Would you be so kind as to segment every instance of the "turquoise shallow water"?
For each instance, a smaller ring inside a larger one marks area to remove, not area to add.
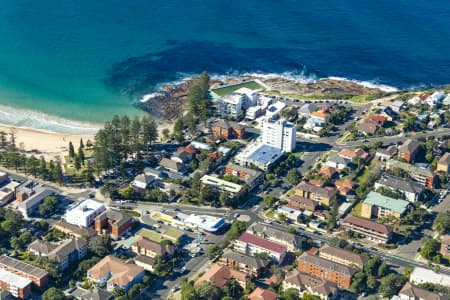
[[[101,123],[116,113],[138,114],[131,103],[163,82],[171,81],[206,70],[216,75],[252,72],[285,73],[318,77],[337,76],[406,88],[450,83],[450,60],[448,52],[450,48],[450,7],[447,1],[403,0],[355,1],[253,0],[239,1],[231,0],[191,1],[169,0],[128,0],[67,1],[49,0],[2,0],[0,12],[0,102],[1,107],[0,122],[57,131],[68,131],[67,127],[58,126],[64,121],[55,117],[77,121]],[[73,123],[67,124],[75,131],[80,124]]]

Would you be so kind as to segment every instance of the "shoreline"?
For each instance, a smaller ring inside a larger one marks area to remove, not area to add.
[[[77,150],[79,146],[80,140],[81,138],[86,145],[87,140],[94,141],[94,135],[75,135],[42,131],[38,129],[24,128],[16,126],[12,126],[7,124],[0,124],[0,130],[7,134],[8,141],[12,132],[15,134],[16,146],[20,149],[25,150],[27,154],[34,155],[39,158],[41,156],[48,160],[55,160],[59,159],[64,163],[64,156],[68,154],[68,146],[70,141]]]

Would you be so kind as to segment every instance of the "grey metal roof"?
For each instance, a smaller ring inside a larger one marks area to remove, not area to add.
[[[44,270],[40,268],[31,265],[5,255],[1,256],[0,257],[0,268],[2,268],[6,267],[38,278],[42,278],[48,275],[48,273]]]
[[[419,184],[415,182],[410,180],[406,180],[401,178],[388,175],[383,176],[383,177],[376,181],[376,184],[389,187],[396,190],[411,193],[419,193],[425,188]]]

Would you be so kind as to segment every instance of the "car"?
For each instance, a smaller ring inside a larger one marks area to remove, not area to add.
[[[238,213],[237,213],[233,214],[234,219],[235,218],[237,218],[241,215]]]
[[[176,292],[179,288],[177,286],[173,286],[171,289],[171,292]]]

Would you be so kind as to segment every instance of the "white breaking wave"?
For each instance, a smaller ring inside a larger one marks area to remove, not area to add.
[[[144,103],[150,100],[151,99],[155,98],[159,96],[164,96],[164,94],[158,92],[154,92],[152,93],[146,94],[142,96],[142,97],[139,101],[139,102]]]
[[[391,86],[374,82],[368,81],[362,81],[354,80],[343,77],[342,77],[331,76],[324,79],[327,79],[352,82],[358,84],[367,88],[372,88],[381,90],[385,92],[394,92],[398,91],[398,88]]]
[[[85,123],[61,118],[30,110],[16,108],[8,106],[0,105],[0,124],[21,128],[32,129],[45,132],[75,135],[93,135],[101,128],[100,124]]]

